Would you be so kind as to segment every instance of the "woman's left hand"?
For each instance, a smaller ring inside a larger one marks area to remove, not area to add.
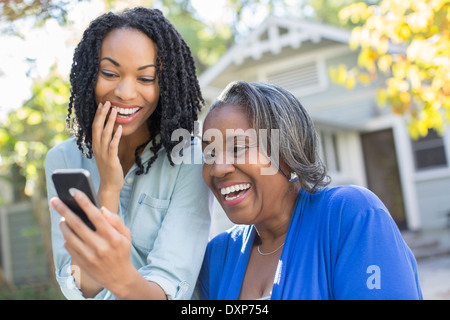
[[[58,198],[51,199],[50,204],[62,217],[60,227],[65,239],[65,247],[72,257],[79,265],[81,272],[85,271],[91,277],[100,284],[114,293],[120,289],[116,286],[126,283],[126,278],[128,273],[137,271],[131,263],[130,255],[131,249],[131,234],[118,215],[111,212],[104,207],[98,209],[87,197],[82,191],[76,191],[73,196],[95,227],[96,231],[92,230]]]

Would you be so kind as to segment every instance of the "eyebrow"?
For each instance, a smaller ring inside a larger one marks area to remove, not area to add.
[[[237,139],[242,138],[246,140],[251,138],[251,136],[247,135],[232,135],[228,137],[227,137],[225,141],[234,141],[237,137]],[[206,144],[206,145],[211,143],[213,141],[211,140],[202,140],[202,144]]]
[[[100,60],[100,61],[104,60],[108,60],[109,61],[114,65],[117,67],[120,67],[120,64],[116,61],[111,58],[107,57],[105,57]],[[151,67],[157,67],[153,64],[147,64],[149,65],[145,65],[138,68],[137,70],[140,70],[138,71]]]

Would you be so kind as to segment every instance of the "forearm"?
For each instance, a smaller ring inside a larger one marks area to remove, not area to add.
[[[100,206],[102,206],[106,207],[109,211],[114,213],[118,213],[119,208],[120,190],[107,190],[104,186],[100,185],[98,193],[98,197],[100,204]]]
[[[118,281],[110,287],[110,291],[115,295],[117,299],[128,300],[166,300],[167,298],[164,291],[159,285],[154,282],[148,281],[134,268],[124,277],[124,281]]]
[[[100,291],[104,289],[101,285],[92,278],[83,270],[79,266],[76,260],[72,259],[71,265],[72,269],[72,276],[74,277],[75,283],[77,287],[83,294],[84,298],[94,298]]]

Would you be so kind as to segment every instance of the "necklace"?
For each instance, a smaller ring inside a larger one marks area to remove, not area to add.
[[[273,251],[268,253],[265,253],[261,252],[260,247],[260,245],[257,246],[257,250],[259,254],[265,256],[270,255],[276,252],[281,248],[283,247],[284,243],[283,244]]]

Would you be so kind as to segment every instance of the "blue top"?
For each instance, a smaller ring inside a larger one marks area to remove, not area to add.
[[[271,299],[423,299],[418,281],[417,268],[414,256],[402,238],[396,225],[383,204],[374,194],[365,188],[353,186],[342,186],[333,188],[326,188],[312,195],[300,190],[282,251],[273,285]],[[198,287],[202,299],[237,299],[239,294],[256,232],[254,226],[237,226],[215,237],[208,245],[198,283]]]
[[[132,239],[131,260],[136,269],[148,280],[155,282],[163,289],[169,299],[190,299],[197,279],[208,240],[210,221],[210,206],[213,198],[202,178],[202,155],[199,141],[195,139],[190,149],[185,150],[186,156],[191,155],[191,161],[185,161],[179,165],[170,166],[164,147],[159,151],[158,156],[147,174],[135,175],[137,167],[135,163],[124,178],[124,185],[120,195],[119,215],[130,230]],[[90,171],[94,187],[98,191],[100,178],[94,157],[86,159],[77,146],[73,137],[49,150],[45,164],[49,200],[57,194],[50,176],[56,168],[83,168]],[[83,299],[82,293],[75,286],[70,267],[72,258],[64,247],[64,239],[59,227],[60,215],[50,206],[52,225],[52,246],[57,279],[63,293],[68,299]],[[148,144],[141,156],[144,167],[153,154]],[[114,297],[110,291],[104,289],[94,298],[99,299],[113,299]]]

